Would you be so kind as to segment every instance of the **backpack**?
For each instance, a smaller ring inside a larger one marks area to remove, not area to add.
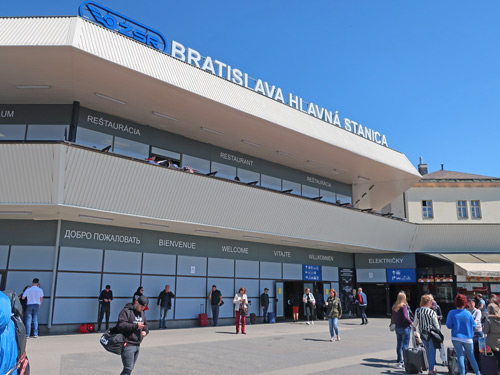
[[[3,291],[7,296],[11,302],[12,312],[11,318],[14,323],[16,335],[16,340],[18,352],[17,361],[18,375],[30,375],[29,361],[26,355],[26,330],[25,326],[23,322],[23,311],[21,303],[16,293],[9,290]],[[16,369],[12,369],[11,372],[12,372]]]

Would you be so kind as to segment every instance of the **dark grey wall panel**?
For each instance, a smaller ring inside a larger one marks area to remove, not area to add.
[[[144,253],[143,260],[143,274],[173,275],[175,275],[176,271],[176,256],[174,255],[164,254]]]
[[[9,264],[9,269],[20,269],[27,270],[25,269],[42,270],[53,270],[54,268],[55,247],[51,246],[12,246]]]
[[[112,274],[103,274],[102,285],[104,286],[108,284],[110,285],[114,296],[119,297],[123,297],[125,298],[129,296],[131,302],[133,296],[137,289],[140,285],[140,275]],[[145,294],[148,295],[149,291],[144,290]]]
[[[206,279],[198,277],[177,277],[177,297],[197,297],[206,298]]]
[[[24,271],[8,271],[7,276],[6,289],[16,291],[16,293],[21,294],[25,286],[31,286],[33,278],[38,278],[45,297],[49,297],[51,293],[52,279],[52,272]]]
[[[137,253],[122,251],[106,250],[104,257],[104,272],[136,273],[141,273],[141,253]]]
[[[60,252],[58,269],[61,271],[77,271],[100,272],[102,271],[102,262],[103,250],[99,249],[74,248],[68,247],[61,247]]]
[[[282,276],[282,265],[281,263],[273,262],[260,262],[260,278],[281,280]]]
[[[256,261],[236,260],[236,277],[247,278],[259,278],[259,263],[260,262]]]
[[[208,258],[208,276],[219,277],[234,277],[234,259]]]
[[[177,274],[179,275],[202,276],[206,276],[207,268],[206,270],[207,264],[207,258],[186,256],[178,256],[178,267]]]
[[[100,291],[101,273],[82,273],[58,272],[56,288],[56,297],[87,297],[98,298]]]

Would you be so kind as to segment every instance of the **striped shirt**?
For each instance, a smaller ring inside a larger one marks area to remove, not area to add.
[[[435,311],[427,307],[420,307],[415,311],[414,327],[419,329],[420,334],[424,331],[429,331],[433,328],[439,329],[439,324],[436,313]]]

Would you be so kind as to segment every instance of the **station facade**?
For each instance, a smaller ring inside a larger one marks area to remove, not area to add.
[[[157,321],[156,297],[167,283],[176,295],[169,326],[194,326],[198,314],[209,310],[207,296],[212,285],[217,285],[227,302],[221,309],[221,319],[233,322],[232,296],[243,285],[252,302],[250,310],[260,316],[259,296],[267,286],[273,301],[271,308],[280,318],[290,315],[288,299],[308,286],[326,296],[332,287],[340,293],[344,303],[354,287],[362,286],[373,300],[387,303],[372,303],[372,315],[386,315],[390,301],[401,288],[416,297],[427,290],[419,280],[423,269],[433,269],[433,289],[446,304],[456,290],[456,271],[453,261],[428,254],[456,253],[455,225],[443,229],[409,222],[405,213],[388,212],[384,207],[408,207],[397,198],[422,178],[403,154],[389,148],[390,138],[345,117],[337,120],[338,112],[317,108],[297,97],[278,96],[269,84],[242,74],[246,82],[211,71],[209,63],[179,44],[163,47],[128,37],[82,17],[50,17],[42,18],[6,18],[0,25],[0,47],[6,67],[0,74],[0,288],[19,292],[37,276],[47,297],[41,308],[41,323],[55,333],[97,320],[98,294],[109,283],[113,289],[112,320],[140,285],[151,300],[148,319]],[[495,241],[486,242],[476,228],[466,228],[475,244],[482,243],[480,252],[493,253],[498,250]],[[449,240],[447,250],[437,243],[435,231]],[[487,229],[488,236],[498,233],[495,226]]]

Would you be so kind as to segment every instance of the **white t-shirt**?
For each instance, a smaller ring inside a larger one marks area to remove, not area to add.
[[[28,305],[33,304],[40,304],[40,298],[44,298],[43,291],[43,290],[37,286],[31,286],[30,288],[26,289],[27,290],[23,293],[23,297],[27,298],[27,303]]]

